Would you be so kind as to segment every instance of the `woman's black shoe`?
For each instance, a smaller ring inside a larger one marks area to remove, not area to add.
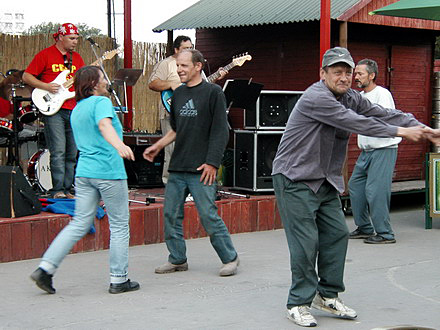
[[[124,292],[135,291],[139,289],[140,287],[139,283],[134,281],[132,282],[129,280],[125,281],[127,282],[117,284],[111,283],[109,289],[109,293],[114,294],[122,293]]]
[[[52,279],[53,275],[48,274],[46,271],[41,268],[39,268],[33,272],[30,277],[34,281],[35,281],[37,286],[41,289],[45,291],[50,294],[54,294],[56,291],[54,287],[53,289],[52,283]]]

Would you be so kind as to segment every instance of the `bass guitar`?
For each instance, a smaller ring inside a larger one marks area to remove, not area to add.
[[[251,61],[252,57],[246,53],[246,54],[239,56],[233,58],[232,62],[227,65],[223,68],[225,71],[229,71],[231,69],[236,66],[241,66],[247,61]],[[171,104],[171,99],[173,95],[173,91],[172,89],[168,89],[161,92],[161,99],[164,106],[167,111],[170,112]],[[206,80],[211,83],[220,77],[220,73],[221,72],[217,71],[216,72],[209,76],[208,76]]]
[[[32,93],[32,100],[35,105],[41,113],[47,116],[51,116],[57,113],[65,101],[75,96],[75,92],[69,91],[69,88],[73,85],[74,79],[73,77],[67,80],[67,76],[70,74],[70,70],[64,70],[51,82],[60,85],[59,91],[55,94],[51,93],[46,90],[35,88]],[[102,59],[97,60],[90,64],[90,65],[98,66],[101,60],[107,60],[113,58],[117,54],[121,52],[118,48],[110,51],[105,52],[101,58]]]

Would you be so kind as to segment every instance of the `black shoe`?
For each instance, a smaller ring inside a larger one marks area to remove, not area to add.
[[[376,235],[365,239],[364,242],[364,243],[373,244],[389,244],[396,243],[396,241],[393,237],[393,239],[387,239],[379,235]]]
[[[41,268],[39,268],[33,272],[30,277],[34,281],[35,281],[37,286],[41,289],[45,291],[50,294],[55,294],[56,291],[54,287],[53,289],[52,283],[52,279],[53,275],[48,274],[46,271]]]
[[[117,284],[111,283],[109,289],[109,293],[114,294],[116,294],[125,292],[134,291],[138,290],[140,287],[139,283],[134,281],[132,283],[129,279],[125,282]]]
[[[358,227],[357,229],[350,233],[349,236],[350,239],[362,239],[360,238],[366,239],[374,236],[374,234],[372,233],[370,234],[362,232]]]

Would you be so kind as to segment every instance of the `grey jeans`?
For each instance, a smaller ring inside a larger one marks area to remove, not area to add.
[[[343,277],[348,241],[348,230],[337,190],[325,180],[316,194],[305,184],[291,181],[282,174],[273,175],[273,181],[277,202],[287,239],[290,254],[291,274],[291,284],[287,304],[288,308],[301,305],[310,305],[317,291],[324,297],[333,298],[337,297],[339,292],[345,291]]]

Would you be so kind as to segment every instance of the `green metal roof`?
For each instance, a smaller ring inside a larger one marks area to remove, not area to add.
[[[320,19],[320,0],[201,0],[193,5],[154,28],[153,31],[158,32],[166,30],[188,29],[219,28],[269,24],[276,24],[318,20]],[[335,19],[362,0],[331,0],[331,18]]]

